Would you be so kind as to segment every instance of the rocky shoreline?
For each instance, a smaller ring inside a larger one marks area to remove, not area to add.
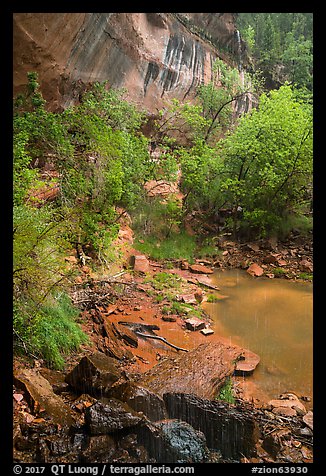
[[[91,337],[80,353],[68,357],[65,370],[61,372],[47,369],[41,361],[30,362],[17,358],[14,363],[14,461],[63,463],[86,462],[115,462],[119,463],[170,462],[312,462],[313,413],[299,397],[291,393],[281,395],[278,399],[263,403],[255,399],[250,402],[244,400],[239,389],[233,405],[215,398],[229,377],[239,372],[252,372],[259,361],[250,366],[250,350],[228,345],[216,336],[210,341],[210,319],[201,309],[201,303],[213,287],[209,277],[213,267],[242,267],[255,276],[264,275],[272,279],[279,268],[285,270],[279,276],[290,279],[302,279],[302,273],[312,272],[312,245],[294,240],[286,247],[272,241],[240,245],[225,239],[218,244],[223,253],[217,258],[197,261],[194,265],[181,261],[168,265],[151,261],[133,249],[126,268],[112,277],[96,276],[86,265],[82,267],[82,278],[77,281],[71,297],[81,310],[82,329]],[[165,296],[170,293],[183,306],[182,313],[176,311]],[[71,266],[79,266],[73,255],[66,259]],[[174,282],[157,279],[173,276]],[[216,434],[212,436],[212,414]]]

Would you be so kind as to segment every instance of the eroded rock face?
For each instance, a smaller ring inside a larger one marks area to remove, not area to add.
[[[153,112],[160,108],[165,98],[177,97],[181,100],[193,98],[198,85],[210,81],[212,73],[212,64],[218,55],[229,61],[236,58],[238,47],[233,13],[189,14],[151,13],[14,13],[14,93],[19,93],[26,82],[26,74],[30,71],[38,72],[43,95],[53,110],[63,108],[77,102],[86,85],[90,83],[108,81],[111,87],[126,87],[128,99]],[[214,45],[199,34],[192,34],[194,27],[211,35]],[[230,52],[227,59],[224,53],[226,49]]]
[[[206,438],[208,448],[216,449],[220,451],[224,458],[238,458],[242,455],[247,456],[251,456],[255,454],[255,446],[259,436],[259,431],[252,412],[248,409],[232,406],[224,402],[201,399],[194,395],[178,393],[167,393],[163,397],[167,407],[170,418],[178,418],[189,423],[194,428],[203,432]]]

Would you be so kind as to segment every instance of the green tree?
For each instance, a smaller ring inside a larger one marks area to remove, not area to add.
[[[241,118],[236,130],[218,144],[223,157],[226,176],[222,188],[228,198],[230,206],[233,210],[239,206],[243,208],[243,219],[241,223],[242,230],[247,227],[249,231],[261,236],[272,231],[279,232],[282,228],[282,224],[288,219],[290,214],[295,214],[300,212],[299,206],[303,197],[308,197],[311,190],[312,174],[312,119],[311,108],[296,100],[292,89],[288,84],[278,90],[274,90],[267,94],[263,94],[260,99],[259,107]]]
[[[255,68],[262,70],[264,75],[269,79],[275,77],[277,81],[283,84],[287,81],[295,82],[298,86],[307,88],[312,92],[312,77],[313,73],[312,66],[313,22],[313,17],[312,13],[289,13],[238,13],[237,26],[244,40],[248,40],[249,49],[255,63]],[[248,38],[248,30],[250,27],[254,33],[254,47],[252,48],[252,37]]]
[[[227,66],[223,61],[219,59],[215,61],[213,69],[213,80],[205,85],[201,85],[198,89],[198,95],[202,109],[202,114],[207,124],[203,138],[207,143],[210,139],[215,140],[230,127],[234,114],[234,107],[237,102],[242,100],[249,94],[256,92],[261,87],[259,75],[251,75],[245,72],[239,73],[238,69]]]

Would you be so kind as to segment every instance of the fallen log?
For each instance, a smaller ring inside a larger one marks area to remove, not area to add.
[[[155,335],[145,334],[135,330],[135,333],[141,337],[149,338],[159,340],[165,343],[175,349],[183,351],[188,352],[188,350],[177,346],[169,342],[163,337]]]

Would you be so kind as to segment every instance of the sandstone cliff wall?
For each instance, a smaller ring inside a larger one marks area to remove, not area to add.
[[[37,70],[44,97],[53,110],[60,110],[78,100],[79,95],[88,83],[107,80],[112,87],[126,87],[129,99],[149,111],[154,112],[161,107],[165,99],[176,97],[182,100],[192,98],[198,85],[211,79],[212,65],[217,56],[232,62],[236,55],[237,48],[233,13],[188,13],[184,14],[160,13],[15,13],[14,18],[14,55],[13,60],[14,94],[18,93],[26,82],[26,72]],[[200,32],[207,33],[214,43],[205,40]],[[231,53],[227,56],[226,49]]]

